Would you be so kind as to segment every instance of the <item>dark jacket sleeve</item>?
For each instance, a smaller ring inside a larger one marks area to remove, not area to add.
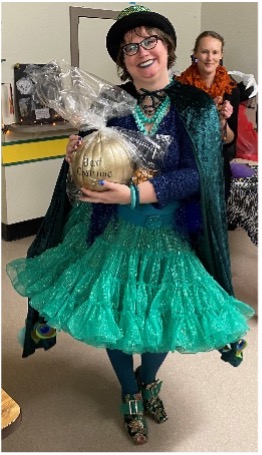
[[[181,201],[185,200],[198,194],[200,190],[199,174],[197,168],[193,152],[191,143],[188,136],[184,130],[182,123],[181,122],[179,130],[179,137],[177,143],[171,145],[171,149],[177,145],[180,150],[180,157],[177,169],[173,170],[167,171],[159,176],[153,178],[151,181],[154,187],[158,202],[158,207],[163,207],[170,202],[175,201],[173,200]],[[170,169],[172,169],[172,163],[170,160]]]
[[[228,124],[234,134],[234,139],[229,143],[223,144],[224,171],[225,185],[225,199],[228,200],[230,192],[232,174],[230,164],[231,160],[235,158],[236,154],[236,144],[238,132],[238,116],[240,100],[240,92],[238,87],[233,89],[231,94],[226,96],[225,99],[228,99],[231,103],[233,107],[233,112],[231,116],[228,120]]]
[[[238,115],[240,100],[240,95],[239,88],[235,87],[230,95],[225,95],[224,100],[229,100],[231,104],[233,107],[233,112],[231,116],[228,120],[228,124],[230,128],[234,133],[234,140],[230,143],[224,145],[225,149],[236,143],[238,131]]]

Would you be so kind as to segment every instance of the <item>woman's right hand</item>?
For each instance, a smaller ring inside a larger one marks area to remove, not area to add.
[[[65,160],[70,164],[72,161],[72,153],[77,150],[81,146],[82,142],[82,137],[77,135],[70,135],[69,138],[69,140],[66,146],[66,153]]]

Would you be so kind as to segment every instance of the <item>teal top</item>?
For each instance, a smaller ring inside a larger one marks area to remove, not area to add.
[[[174,218],[175,212],[179,205],[178,201],[168,205],[161,209],[155,207],[151,204],[142,204],[135,208],[131,209],[130,205],[119,205],[117,208],[117,213],[119,217],[133,224],[151,229],[163,227],[171,227],[175,223]]]

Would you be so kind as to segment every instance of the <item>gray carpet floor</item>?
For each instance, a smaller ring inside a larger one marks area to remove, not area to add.
[[[119,411],[120,393],[118,384],[104,350],[90,347],[73,339],[68,335],[60,332],[57,339],[57,345],[48,352],[38,351],[27,359],[21,359],[22,349],[17,341],[17,332],[24,324],[28,302],[14,291],[5,273],[5,264],[14,258],[24,256],[32,238],[11,242],[2,242],[2,386],[20,406],[22,411],[22,421],[20,427],[2,442],[2,452],[258,452],[258,398],[257,315],[250,322],[250,330],[247,335],[248,346],[244,353],[244,362],[236,369],[220,360],[219,352],[192,355],[170,354],[158,373],[163,383],[161,396],[166,405],[170,420],[160,426],[149,420],[149,442],[142,446],[135,446],[126,436]],[[236,296],[257,310],[257,250],[242,229],[229,232],[233,280]],[[139,364],[139,356],[135,356],[135,364]]]

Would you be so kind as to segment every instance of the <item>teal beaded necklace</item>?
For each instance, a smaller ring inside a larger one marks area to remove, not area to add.
[[[165,116],[167,111],[171,105],[170,98],[166,95],[164,100],[156,109],[154,114],[150,118],[146,116],[139,105],[137,105],[133,114],[136,124],[140,132],[141,132],[145,135],[154,135],[157,131],[161,122]],[[157,92],[147,92],[146,90],[140,89],[145,92],[146,92],[146,96],[152,97],[155,93],[159,99],[161,98],[157,95],[162,93],[163,98],[163,93],[161,90]],[[152,128],[148,132],[146,128],[145,129],[145,124],[153,124]],[[166,88],[172,84],[171,79]]]
[[[133,114],[136,124],[140,132],[141,132],[146,135],[154,135],[158,129],[159,126],[161,122],[165,116],[168,108],[169,108],[171,103],[169,97],[167,96],[163,102],[157,109],[154,115],[150,118],[147,117],[143,112],[140,107],[140,106],[137,105]],[[153,126],[149,132],[146,129],[144,125],[146,123],[150,124],[154,122]]]

